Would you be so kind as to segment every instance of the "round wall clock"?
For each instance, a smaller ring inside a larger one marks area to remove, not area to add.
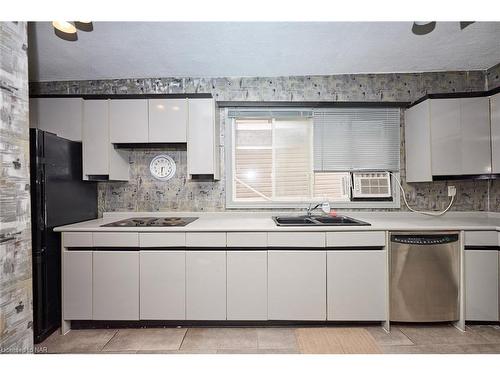
[[[164,181],[168,180],[173,177],[176,171],[176,165],[174,161],[170,156],[166,155],[156,155],[152,160],[150,164],[150,171],[153,176],[157,179]]]

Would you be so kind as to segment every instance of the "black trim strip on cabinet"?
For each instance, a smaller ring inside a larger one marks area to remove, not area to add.
[[[456,175],[432,176],[432,180],[435,181],[459,180],[495,180],[500,179],[500,174],[477,174],[475,175]]]
[[[500,92],[500,86],[493,89],[484,91],[464,92],[446,93],[442,93],[428,94],[411,103],[408,107],[408,109],[428,99],[445,99],[462,98],[485,97],[491,96],[496,94]]]
[[[320,320],[316,321],[270,320],[248,321],[226,320],[136,320],[121,320],[117,321],[109,320],[72,320],[70,328],[74,330],[81,329],[124,328],[164,327],[178,327],[219,326],[245,326],[249,327],[258,326],[323,326],[336,326],[357,324],[358,325],[373,325],[375,321],[336,321]]]
[[[136,252],[141,250],[141,248],[137,247],[108,247],[98,246],[100,247],[94,247],[89,249],[92,251],[98,252],[103,251],[127,251]]]
[[[271,107],[278,108],[282,107],[293,108],[300,108],[304,107],[311,108],[360,107],[402,107],[406,108],[411,102],[398,102],[382,101],[378,102],[372,101],[363,102],[355,101],[350,102],[344,101],[288,101],[217,101],[219,108],[228,108],[239,107],[243,108],[247,107],[254,108],[258,107],[262,108]]]
[[[326,250],[345,251],[350,251],[369,250],[382,250],[386,247],[384,246],[344,246],[340,247],[327,247]]]
[[[183,151],[187,150],[187,142],[180,143],[155,143],[114,143],[113,145],[115,149],[140,149],[163,148],[173,148],[177,151]]]
[[[496,246],[488,245],[487,246],[481,245],[466,245],[464,249],[467,250],[485,250],[498,251],[500,250],[500,246]]]

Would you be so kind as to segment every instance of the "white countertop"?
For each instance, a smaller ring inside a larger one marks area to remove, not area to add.
[[[116,212],[104,213],[103,218],[57,227],[53,231],[60,232],[178,232],[230,232],[237,231],[266,232],[282,231],[286,232],[309,231],[327,232],[332,231],[358,231],[381,230],[415,231],[440,230],[500,230],[500,213],[474,212],[451,212],[439,217],[424,216],[420,214],[401,212],[341,212],[337,214],[349,216],[370,223],[370,226],[277,226],[271,216],[286,215],[300,215],[304,213],[295,211],[285,213],[269,212],[253,212],[227,211],[223,212]],[[102,227],[102,225],[127,218],[149,216],[157,217],[180,216],[188,216],[198,217],[200,218],[184,227]]]

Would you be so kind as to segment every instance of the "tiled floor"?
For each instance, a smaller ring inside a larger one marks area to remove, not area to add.
[[[42,343],[38,345],[37,352],[59,353],[162,353],[181,354],[185,353],[206,354],[294,354],[298,353],[325,354],[355,353],[359,354],[392,353],[500,353],[500,325],[469,325],[466,332],[461,332],[450,325],[393,325],[390,334],[386,333],[380,325],[362,326],[314,327],[301,327],[201,328],[169,328],[74,330],[63,336],[56,332]]]

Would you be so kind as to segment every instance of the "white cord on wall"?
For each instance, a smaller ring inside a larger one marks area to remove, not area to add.
[[[452,206],[454,202],[455,196],[456,195],[451,195],[451,200],[449,204],[444,211],[422,211],[416,210],[410,207],[407,201],[405,192],[400,181],[397,177],[396,175],[391,172],[389,172],[394,178],[396,180],[398,185],[401,190],[403,196],[403,200],[408,209],[412,212],[430,216],[440,216],[446,213]]]

